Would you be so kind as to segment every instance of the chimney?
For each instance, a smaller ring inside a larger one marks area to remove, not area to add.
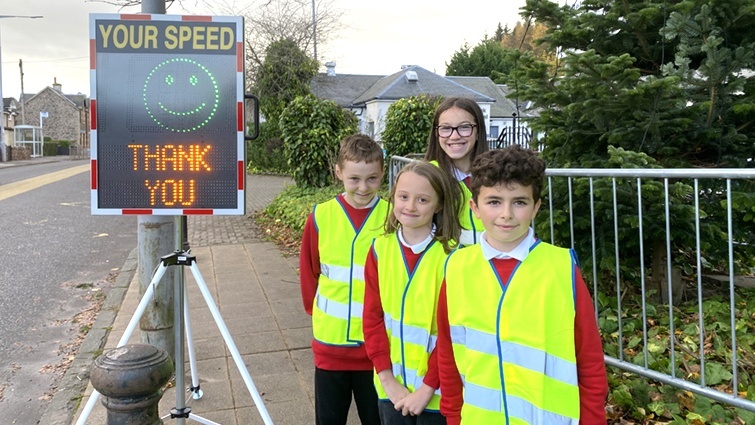
[[[335,69],[336,65],[336,61],[330,61],[325,63],[326,71],[326,75],[329,76],[335,76],[336,74]]]
[[[56,77],[54,77],[54,81],[53,86],[52,84],[53,89],[62,94],[62,86],[61,84],[57,82]]]

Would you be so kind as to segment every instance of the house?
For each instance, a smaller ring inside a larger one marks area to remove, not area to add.
[[[318,74],[309,85],[313,94],[319,98],[333,101],[338,105],[355,113],[359,121],[359,130],[379,141],[385,125],[385,117],[389,106],[397,100],[422,94],[435,95],[446,97],[456,96],[474,99],[480,106],[484,114],[488,138],[492,142],[517,133],[528,140],[531,135],[526,125],[526,119],[530,116],[519,112],[516,104],[507,98],[508,92],[504,86],[497,85],[489,77],[461,77],[441,76],[416,65],[405,66],[399,71],[388,76],[366,75],[336,74],[334,61],[326,64],[326,72]]]
[[[36,94],[23,94],[25,124],[42,127],[44,138],[59,141],[65,141],[85,147],[89,147],[89,127],[90,121],[88,96],[81,94],[63,94],[62,86],[55,78],[52,87],[48,86]]]

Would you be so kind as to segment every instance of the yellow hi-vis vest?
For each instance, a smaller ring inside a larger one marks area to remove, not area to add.
[[[459,181],[462,198],[462,204],[459,213],[459,221],[462,228],[461,234],[459,240],[459,244],[463,246],[473,245],[477,243],[484,228],[481,220],[475,216],[471,208],[470,203],[472,196],[471,191],[463,181]],[[436,161],[431,161],[429,162],[437,167],[441,165]]]
[[[470,205],[470,201],[472,198],[472,192],[463,181],[460,181],[462,196],[462,209],[459,216],[459,219],[462,230],[459,243],[464,246],[473,245],[479,242],[480,236],[484,229],[482,222],[479,218],[476,217]]]
[[[580,404],[574,340],[576,258],[571,251],[538,241],[531,247],[527,259],[516,266],[508,282],[502,282],[491,261],[485,261],[480,244],[454,251],[448,258],[445,270],[448,306],[448,317],[455,361],[464,384],[463,404],[461,414],[463,424],[558,425],[575,425],[579,423]]]
[[[388,203],[380,198],[374,205],[360,228],[356,228],[337,198],[315,206],[313,213],[315,226],[318,230],[318,246],[321,273],[312,311],[313,338],[324,344],[344,346],[357,346],[363,344],[362,316],[365,286],[364,281],[364,265],[372,239],[383,233],[382,227],[388,210]],[[318,229],[325,229],[322,233]]]
[[[412,393],[421,386],[428,369],[428,361],[437,341],[437,306],[443,275],[443,266],[447,257],[441,244],[433,240],[425,249],[418,260],[413,272],[409,273],[398,237],[396,233],[376,238],[372,245],[378,259],[378,273],[380,284],[380,297],[383,310],[386,330],[389,340],[393,376]],[[425,410],[439,412],[440,391],[436,390]],[[375,372],[374,381],[379,399],[385,400],[389,399]]]

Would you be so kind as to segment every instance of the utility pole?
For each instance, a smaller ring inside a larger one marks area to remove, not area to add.
[[[154,272],[160,264],[161,257],[180,249],[180,239],[175,236],[182,230],[178,224],[180,217],[157,215],[139,215],[137,236],[138,242],[138,272],[140,288],[140,296],[144,295],[150,284]],[[146,309],[140,321],[140,337],[142,342],[156,347],[171,353],[175,353],[174,318],[174,290],[178,282],[177,278],[182,276],[182,268],[170,267],[162,278],[162,283],[157,286],[153,296],[154,300]],[[143,0],[141,6],[141,13],[158,14],[166,14],[165,0]],[[182,370],[182,364],[177,364],[175,368]]]
[[[143,0],[141,9],[142,13],[159,14],[166,14],[165,0]]]
[[[24,94],[24,78],[22,59],[19,59],[20,76],[21,88],[20,100],[21,108],[21,125],[25,125]]]
[[[316,15],[315,0],[312,0],[312,17],[313,35],[314,57],[315,61],[317,61],[317,49],[316,28]]]

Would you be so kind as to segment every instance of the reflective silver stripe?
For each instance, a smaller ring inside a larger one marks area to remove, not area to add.
[[[364,267],[359,265],[355,265],[351,268],[327,264],[321,264],[320,267],[322,275],[326,276],[330,280],[348,283],[352,281],[352,271],[353,269],[353,278],[362,281],[364,280]]]
[[[462,229],[459,241],[460,244],[466,246],[473,245],[480,240],[480,236],[482,232],[477,232],[470,230]]]
[[[318,293],[316,300],[317,307],[328,315],[344,320],[348,320],[351,318],[362,318],[363,304],[355,302],[351,303],[351,316],[349,316],[349,305],[331,300],[319,294]]]
[[[437,342],[437,336],[435,336],[431,335],[427,352],[430,353],[435,349]]]
[[[502,347],[503,359],[507,362],[512,363],[531,370],[538,371],[542,371],[548,376],[555,379],[573,386],[578,386],[578,380],[576,368],[576,364],[552,355],[540,350],[514,343],[508,342],[503,342]]]
[[[511,395],[507,395],[506,399],[507,403],[507,409],[509,417],[519,418],[529,423],[536,424],[563,425],[579,425],[579,419],[571,418],[541,409],[521,398]]]
[[[432,352],[436,344],[437,338],[436,336],[431,336],[428,330],[415,326],[404,324],[403,327],[403,343],[412,343],[424,347],[428,353]],[[401,338],[401,322],[393,319],[389,313],[384,313],[384,321],[387,332],[388,330],[395,338]]]
[[[425,346],[428,353],[432,352],[435,347],[438,337],[429,335],[428,331],[420,328],[404,324],[404,343],[409,342],[422,346]],[[412,385],[415,390],[419,388],[423,382],[424,376],[418,376],[416,369],[403,368],[401,364],[393,363],[392,370],[395,377],[403,377],[402,372],[405,371],[406,375],[406,380],[405,385]],[[384,321],[386,329],[396,338],[400,338],[400,322],[393,319],[389,313],[384,313]],[[440,395],[440,389],[436,389],[435,394]]]
[[[395,377],[400,377],[403,379],[402,371],[405,371],[406,375],[406,382],[403,384],[408,387],[409,385],[413,386],[415,391],[420,388],[423,383],[424,375],[420,377],[415,369],[403,368],[400,364],[394,363],[392,365],[392,370]],[[439,388],[433,392],[437,395],[442,395]]]
[[[537,349],[510,342],[504,341],[501,343],[502,361],[535,371],[543,373],[552,378],[574,386],[578,385],[577,373],[575,364]],[[463,344],[466,348],[498,357],[498,347],[495,335],[472,329],[454,326],[450,328],[452,343]]]
[[[463,394],[464,403],[483,409],[498,412],[503,412],[502,391],[484,387],[464,381],[464,396]]]
[[[462,326],[450,326],[450,334],[452,343],[463,345],[466,345],[466,328]]]
[[[567,417],[541,409],[521,398],[507,394],[506,399],[508,416],[518,418],[528,423],[536,424],[561,425],[579,425],[579,420]],[[464,403],[489,411],[499,412],[503,412],[502,394],[501,391],[491,389],[466,382],[464,384]]]

